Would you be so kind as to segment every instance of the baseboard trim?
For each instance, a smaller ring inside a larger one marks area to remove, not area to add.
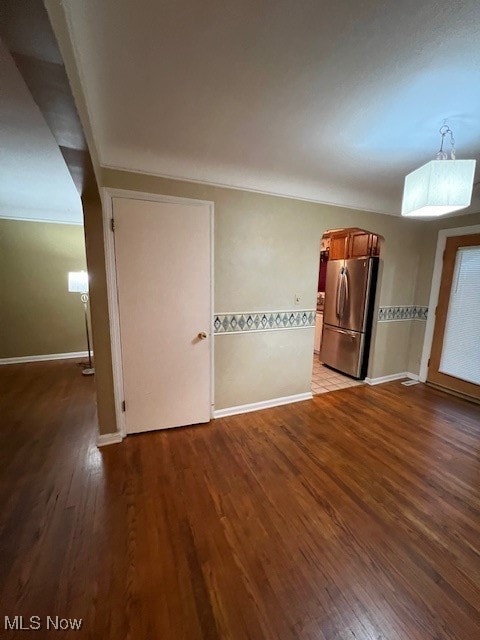
[[[3,365],[24,363],[55,360],[70,359],[88,357],[88,351],[80,351],[78,352],[73,352],[49,354],[27,356],[10,358],[6,358],[0,359],[0,366]]]
[[[123,437],[120,432],[117,432],[99,435],[97,439],[97,447],[101,447],[119,443],[123,441]]]
[[[400,372],[402,373],[393,374],[385,376],[374,378],[365,378],[365,383],[372,386],[385,383],[402,379],[407,378],[415,380],[419,380],[419,375],[408,372]]]
[[[213,415],[214,419],[251,412],[288,404],[312,399],[313,397],[312,392],[298,394],[254,403],[236,406],[214,411]]]
[[[442,392],[462,399],[476,404],[480,406],[480,399],[463,393],[452,390],[432,382],[426,381],[426,384],[432,388]]]

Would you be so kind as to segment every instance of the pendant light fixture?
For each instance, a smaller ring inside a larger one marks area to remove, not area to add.
[[[476,160],[457,160],[455,152],[455,141],[452,130],[445,122],[439,130],[441,137],[441,144],[435,160],[429,162],[406,176],[404,186],[402,206],[402,216],[432,217],[439,216],[466,208],[470,205],[472,192]],[[450,160],[443,148],[446,135],[450,135]]]

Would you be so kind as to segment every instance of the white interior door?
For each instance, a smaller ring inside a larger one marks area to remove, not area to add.
[[[208,204],[181,204],[113,197],[114,234],[123,376],[126,413],[126,432],[132,433],[206,422],[210,421],[211,401],[211,210]]]

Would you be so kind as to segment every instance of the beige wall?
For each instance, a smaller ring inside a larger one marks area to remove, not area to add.
[[[352,226],[359,226],[383,235],[386,240],[381,252],[384,263],[380,300],[381,305],[413,304],[418,260],[422,239],[420,231],[425,223],[388,216],[237,190],[166,179],[139,174],[103,169],[102,184],[106,186],[215,201],[215,312],[293,308],[293,297],[296,292],[302,294],[302,307],[311,307],[315,304],[316,281],[318,276],[319,242],[324,231],[329,228]]]
[[[374,341],[371,351],[369,373],[369,378],[375,378],[392,375],[408,371],[410,338],[410,332],[414,321],[408,320],[401,321],[383,322],[377,324]]]
[[[84,232],[81,226],[0,219],[0,358],[9,358],[80,351],[86,350],[86,346],[83,307],[78,296],[67,292],[67,275],[69,271],[86,270]]]
[[[382,251],[382,273],[377,302],[382,306],[428,304],[432,268],[439,223],[417,221],[231,189],[172,180],[139,174],[103,169],[102,186],[214,201],[215,208],[215,312],[258,311],[295,309],[294,294],[302,296],[299,308],[314,308],[315,302],[320,237],[327,228],[358,226],[381,234],[385,239]],[[313,330],[298,330],[217,336],[215,340],[215,405],[218,409],[301,393],[309,391],[313,345]],[[97,281],[96,297],[98,306],[94,319],[94,342],[97,353],[97,368],[103,364],[103,374],[97,379],[101,434],[115,430],[112,380],[100,204],[86,206],[86,231],[90,271]],[[418,373],[425,323],[417,321],[378,323],[372,346],[369,377],[377,377],[408,371]]]
[[[215,408],[219,409],[309,392],[312,374],[313,328],[275,331],[266,331],[255,333],[240,333],[232,336],[227,334],[215,336]]]
[[[215,313],[295,309],[294,294],[302,296],[299,308],[315,308],[320,238],[327,228],[358,226],[381,234],[385,239],[382,251],[382,276],[378,299],[381,306],[413,304],[421,243],[423,223],[387,216],[249,192],[103,169],[102,181],[105,186],[207,200],[215,202]],[[314,331],[306,330],[227,335],[215,337],[215,407],[219,409],[309,391]],[[375,377],[408,370],[411,321],[380,324],[373,346],[369,375]]]
[[[407,365],[405,370],[414,374],[418,375],[420,371],[420,365],[424,339],[425,335],[426,322],[424,321],[413,320],[411,323],[411,327],[408,351]]]
[[[359,226],[381,234],[385,239],[382,251],[381,279],[377,303],[382,306],[417,304],[427,305],[438,229],[477,222],[474,216],[434,223],[410,220],[230,189],[105,169],[102,173],[102,186],[214,201],[215,208],[215,313],[294,309],[294,294],[301,295],[301,308],[314,308],[315,302],[319,241],[326,228]],[[313,330],[300,330],[217,336],[215,340],[215,402],[218,409],[301,393],[309,390],[313,344]],[[370,378],[407,371],[418,373],[425,323],[418,321],[378,323],[374,333],[369,371]],[[91,230],[87,224],[87,237],[95,238],[91,251],[99,282],[96,348],[102,350],[105,365],[103,383],[99,387],[99,400],[106,408],[104,420],[100,420],[101,433],[115,430],[108,322],[104,279],[103,246],[101,240],[101,212],[98,204],[90,210]]]

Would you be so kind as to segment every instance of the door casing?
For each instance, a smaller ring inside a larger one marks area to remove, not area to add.
[[[443,265],[443,256],[446,246],[446,241],[448,237],[470,235],[480,233],[480,225],[466,226],[440,230],[438,236],[429,302],[428,313],[420,367],[419,380],[426,383],[428,371],[428,359],[429,361],[432,346],[435,323],[435,309],[438,303]]]
[[[443,262],[439,298],[435,316],[434,332],[427,376],[428,383],[457,394],[478,399],[478,389],[476,385],[451,375],[446,374],[440,371],[440,364],[442,356],[446,324],[450,303],[458,248],[480,245],[480,234],[467,234],[460,236],[455,236],[447,238]]]
[[[113,217],[113,198],[124,198],[156,202],[190,204],[201,204],[209,206],[210,218],[210,298],[211,302],[210,321],[210,334],[213,339],[214,331],[213,321],[214,317],[214,203],[210,201],[162,195],[123,189],[105,187],[101,189],[107,290],[110,332],[115,408],[117,428],[117,434],[122,438],[126,436],[126,426],[125,413],[123,409],[124,391],[119,309],[118,304],[116,267],[115,260],[114,230],[112,232],[111,221]],[[215,390],[214,377],[214,342],[212,338],[210,349],[211,396],[210,400],[211,410],[210,414],[213,419]]]

